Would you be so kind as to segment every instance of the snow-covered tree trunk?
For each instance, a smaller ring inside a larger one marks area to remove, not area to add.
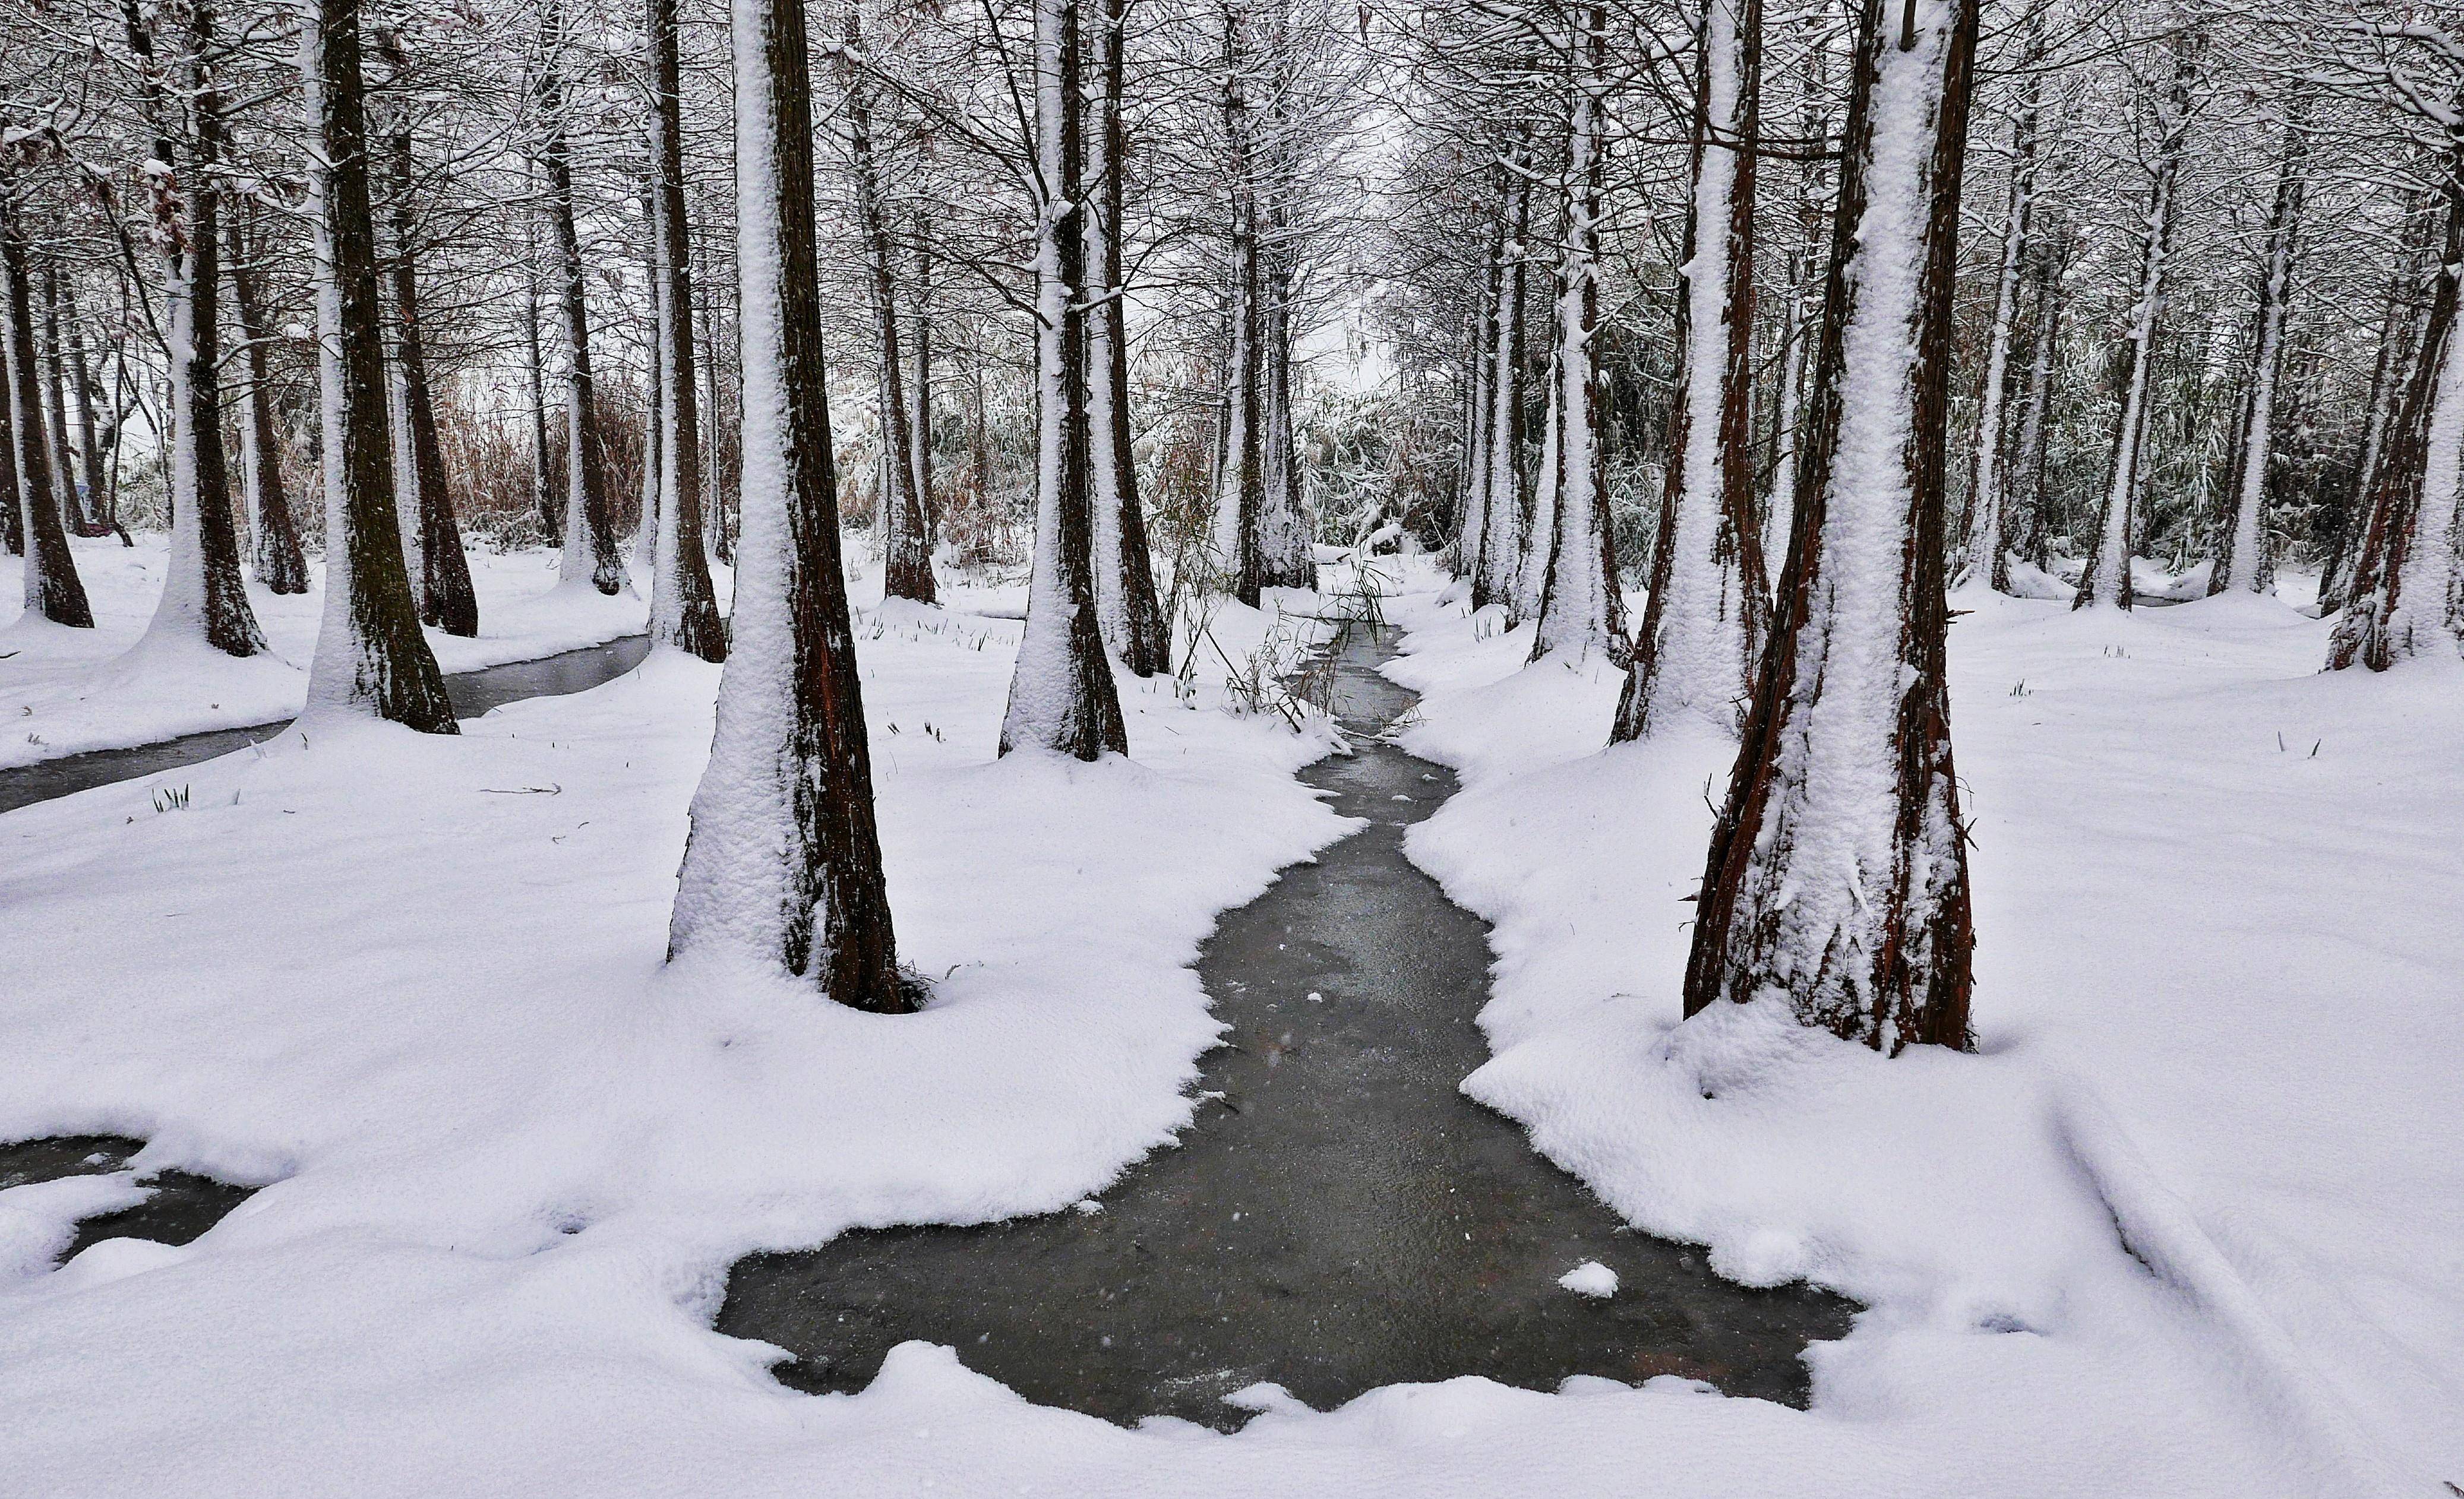
[[[2234,466],[2233,512],[2210,576],[2210,595],[2227,591],[2268,592],[2273,586],[2273,569],[2264,530],[2264,515],[2276,424],[2277,393],[2284,364],[2284,327],[2294,287],[2293,273],[2306,186],[2306,123],[2299,94],[2287,107],[2279,174],[2268,222],[2252,339],[2253,360],[2249,403]]]
[[[1475,594],[1485,602],[1485,586],[1482,566],[1485,549],[1496,402],[1493,391],[1502,295],[1506,280],[1506,179],[1501,168],[1497,175],[1495,205],[1488,215],[1489,231],[1465,362],[1468,410],[1457,537],[1451,564],[1457,576],[1470,581]]]
[[[126,0],[124,17],[141,93],[154,132],[149,234],[162,269],[171,414],[168,449],[171,533],[163,591],[145,634],[149,640],[201,642],[232,656],[261,653],[267,648],[246,592],[230,495],[221,426],[217,192],[212,180],[220,165],[223,125],[215,64],[214,15],[208,0],[190,0],[178,75],[155,51],[152,25],[133,0]]]
[[[650,579],[655,562],[656,536],[662,505],[663,468],[661,418],[657,382],[656,279],[655,247],[646,254],[645,276],[651,293],[649,349],[651,364],[648,385],[641,460],[637,485],[637,521],[627,562],[628,578]]]
[[[543,173],[560,325],[565,356],[565,476],[561,573],[566,583],[587,582],[601,593],[611,597],[627,588],[627,574],[606,495],[601,431],[588,335],[585,276],[577,227],[566,119],[567,98],[561,68],[565,37],[561,0],[544,0],[540,23],[546,58],[538,84],[541,136],[538,158]]]
[[[1093,560],[1099,623],[1107,646],[1133,673],[1145,677],[1170,669],[1170,637],[1155,588],[1133,449],[1125,282],[1121,239],[1127,161],[1123,103],[1126,71],[1123,32],[1129,0],[1103,0],[1101,14],[1089,29],[1097,52],[1092,65],[1100,76],[1099,117],[1087,135],[1085,176],[1092,197],[1085,227],[1088,276],[1100,283],[1101,303],[1087,322]]]
[[[523,272],[521,312],[525,376],[527,380],[532,503],[549,544],[561,547],[564,538],[562,506],[551,485],[551,455],[539,276],[540,254],[538,214],[534,211],[524,214],[525,259]],[[536,175],[536,162],[526,163],[527,171]]]
[[[653,545],[649,627],[650,641],[716,663],[727,656],[727,629],[716,606],[704,542],[703,499],[706,480],[694,360],[694,306],[683,180],[682,108],[677,0],[646,0],[645,26],[652,110],[649,129],[656,312],[655,384],[662,497]]]
[[[1522,454],[1526,434],[1523,319],[1529,257],[1527,241],[1530,190],[1524,146],[1519,142],[1509,158],[1490,375],[1486,479],[1483,487],[1484,520],[1472,599],[1475,608],[1494,603],[1507,605],[1511,623],[1513,589],[1525,546],[1519,527],[1528,507],[1522,477]]]
[[[252,529],[253,571],[259,584],[277,595],[305,593],[308,584],[304,555],[281,468],[281,439],[272,393],[266,314],[258,299],[254,267],[251,264],[237,211],[223,214],[224,245],[236,330],[243,343],[245,380],[238,424],[245,504]],[[230,205],[236,210],[248,200]]]
[[[867,733],[843,573],[826,395],[814,214],[810,65],[802,0],[732,0],[743,414],[741,521],[731,655],[720,681],[711,758],[695,795],[669,937],[671,958],[703,948],[774,964],[815,981],[828,998],[866,1011],[913,1010],[919,991],[900,977],[879,849]]]
[[[2034,69],[2043,55],[2043,23],[2039,13],[2032,16],[2021,66],[2027,68],[2018,116],[2014,122],[2010,193],[1970,467],[1965,557],[1957,581],[1981,580],[1998,593],[2011,591],[2006,543],[2005,477],[2000,466],[2004,449],[2010,354],[2034,209],[2043,75]]]
[[[385,367],[358,3],[353,0],[308,0],[301,6],[301,65],[312,143],[309,181],[316,259],[326,545],[323,610],[307,690],[307,713],[364,713],[431,734],[458,733],[440,672],[420,626],[400,540],[385,390]]]
[[[932,456],[932,382],[934,329],[932,284],[933,258],[930,215],[919,209],[913,216],[914,246],[913,280],[909,289],[910,316],[905,344],[909,366],[906,389],[911,417],[909,458],[911,481],[924,522],[923,543],[928,559],[934,548],[938,518]]]
[[[15,471],[16,536],[23,558],[24,606],[27,613],[71,628],[93,628],[93,614],[76,566],[50,474],[49,448],[34,345],[22,183],[11,155],[29,148],[23,143],[0,142],[0,315],[6,315],[0,350],[5,356],[11,460]]]
[[[894,249],[884,206],[872,138],[868,80],[863,77],[863,41],[858,10],[847,11],[840,69],[847,119],[858,226],[868,255],[875,336],[883,453],[880,509],[887,595],[931,604],[935,599],[929,527],[914,482],[913,436],[907,398],[907,369],[901,349]]]
[[[1971,933],[1965,851],[1948,728],[1944,590],[1945,466],[1960,190],[1979,0],[1864,1],[1861,11],[1798,529],[1782,581],[1772,641],[1706,865],[1684,986],[1689,1016],[1722,1001],[1785,1003],[1801,1021],[1892,1054],[1913,1042],[1968,1047]]]
[[[2418,294],[2436,230],[2437,215],[2415,205],[2387,289],[2380,321],[2381,335],[2367,399],[2364,447],[2354,475],[2344,519],[2321,567],[2320,601],[2323,611],[2342,609],[2364,541],[2393,423],[2393,411],[2411,384],[2419,354],[2422,317],[2429,302]]]
[[[1527,540],[1516,573],[1509,611],[1517,621],[1535,620],[1545,600],[1547,568],[1551,551],[1559,479],[1563,401],[1562,348],[1555,322],[1556,298],[1550,298],[1550,356],[1544,378],[1544,412],[1529,514],[1521,522]]]
[[[1646,606],[1612,730],[1612,743],[1640,738],[1674,713],[1691,711],[1733,732],[1770,624],[1767,576],[1753,503],[1750,393],[1752,381],[1754,143],[1758,136],[1760,0],[1705,0],[1697,14],[1698,66],[1694,115],[1692,188],[1688,201],[1679,315],[1681,386],[1671,408],[1666,495]]]
[[[1784,555],[1793,527],[1806,370],[1815,326],[1814,290],[1827,250],[1829,167],[1817,155],[1799,163],[1794,205],[1797,233],[1788,253],[1779,381],[1775,391],[1771,469],[1763,534],[1765,558]],[[1799,135],[1807,143],[1822,141],[1827,130],[1826,48],[1813,48],[1806,58]]]
[[[406,123],[387,132],[388,197],[394,254],[389,268],[395,320],[395,360],[404,426],[395,435],[409,486],[398,498],[417,544],[408,548],[422,622],[457,637],[475,637],[478,631],[478,606],[451,496],[429,379],[418,285],[416,215],[412,198],[414,165],[411,138]],[[378,43],[397,78],[407,71],[397,42],[388,33]]]
[[[1087,420],[1084,235],[1068,216],[1081,209],[1081,71],[1077,0],[1035,0],[1035,155],[1038,394],[1037,527],[1027,611],[1000,741],[1001,754],[1032,747],[1092,761],[1106,752],[1127,753],[1126,730],[1095,611]]]
[[[2064,253],[2055,236],[2047,235],[2032,254],[2029,270],[2032,312],[2029,365],[2008,473],[1999,485],[2005,525],[2004,566],[2011,549],[2024,548],[2029,561],[2041,569],[2049,563],[2050,529],[2043,515],[2044,461],[2054,363],[2058,348],[2062,307],[2060,286]]]
[[[2338,671],[2357,664],[2382,672],[2411,656],[2454,652],[2459,646],[2455,593],[2457,556],[2453,525],[2464,475],[2464,341],[2457,338],[2459,279],[2464,279],[2464,134],[2445,165],[2446,213],[2437,272],[2410,380],[2379,469],[2367,526],[2353,575],[2350,597],[2332,637],[2327,668]]]
[[[15,401],[14,382],[7,377],[8,361],[5,295],[5,285],[0,285],[0,382],[8,385],[8,389],[0,394],[0,549],[8,555],[20,557],[25,551],[25,515],[17,473],[15,429],[11,413]],[[0,206],[0,213],[6,213],[5,206]]]
[[[2141,231],[2141,254],[2137,288],[2125,336],[2128,348],[2118,423],[2094,537],[2074,601],[2074,608],[2094,606],[2131,608],[2133,598],[2130,564],[2136,538],[2134,512],[2145,468],[2143,450],[2147,430],[2151,370],[2176,219],[2179,178],[2200,65],[2201,41],[2187,31],[2174,38],[2175,67],[2167,94],[2158,111],[2159,132]]]
[[[1260,586],[1308,588],[1315,585],[1315,563],[1299,467],[1292,412],[1292,359],[1294,333],[1290,313],[1294,279],[1285,240],[1289,230],[1279,211],[1267,216],[1266,243],[1262,248],[1262,337],[1259,542]],[[1284,179],[1277,177],[1276,191],[1281,192]]]
[[[78,448],[85,482],[84,509],[94,536],[110,534],[108,496],[95,403],[94,378],[87,362],[81,320],[75,303],[73,281],[64,281],[58,291],[64,329],[63,357],[79,436]],[[227,226],[232,222],[232,215],[224,215]]]
[[[1531,659],[1558,651],[1576,660],[1613,650],[1622,638],[1623,623],[1608,514],[1598,488],[1598,386],[1594,346],[1598,316],[1598,227],[1606,173],[1600,127],[1606,85],[1606,7],[1595,3],[1578,12],[1579,33],[1570,58],[1573,86],[1567,169],[1569,199],[1556,298],[1557,373],[1554,517]]]
[[[67,527],[76,536],[92,538],[109,534],[94,508],[99,497],[99,490],[88,485],[89,494],[81,496],[77,454],[70,434],[67,393],[72,383],[62,339],[60,268],[55,264],[46,267],[43,282],[43,310],[39,325],[48,424],[53,440],[55,489],[60,499]]]
[[[1258,606],[1262,565],[1258,530],[1264,498],[1262,309],[1263,290],[1260,258],[1260,211],[1244,8],[1227,4],[1223,16],[1223,116],[1229,158],[1229,192],[1225,386],[1221,452],[1217,476],[1214,525],[1215,561],[1221,580],[1243,604]]]

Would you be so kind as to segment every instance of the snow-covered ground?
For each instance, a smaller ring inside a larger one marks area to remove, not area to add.
[[[1711,1245],[1715,1267],[1749,1283],[1808,1276],[1872,1304],[1853,1337],[1815,1354],[1816,1415],[1929,1455],[1941,1493],[2427,1494],[2464,1475],[2464,665],[2428,662],[2387,676],[2319,673],[2328,628],[2277,600],[2236,595],[2127,616],[1969,592],[1952,634],[1955,740],[1974,842],[1980,1057],[1916,1052],[1890,1063],[1747,1008],[1676,1024],[1690,907],[1734,745],[1706,728],[1602,752],[1619,678],[1605,663],[1523,668],[1529,638],[1423,592],[1400,610],[1417,633],[1389,673],[1425,693],[1409,747],[1463,767],[1467,790],[1412,835],[1412,855],[1497,927],[1497,990],[1482,1021],[1499,1056],[1465,1087],[1532,1127],[1538,1144],[1642,1226]]]
[[[121,1181],[0,1195],[0,1491],[51,1494],[1350,1494],[2338,1495],[2464,1474],[2464,1157],[2456,849],[2464,845],[2464,669],[2316,677],[2324,628],[2266,600],[2210,601],[2127,619],[1983,598],[1953,630],[1959,754],[1976,825],[1982,1055],[1874,1059],[1742,1011],[1675,1029],[1685,908],[1728,749],[1708,733],[1600,753],[1617,679],[1605,666],[1519,668],[1526,641],[1440,603],[1416,562],[1401,678],[1427,691],[1413,746],[1463,765],[1467,790],[1414,835],[1413,852],[1498,927],[1497,1060],[1468,1082],[1638,1223],[1702,1241],[1741,1279],[1811,1275],[1874,1305],[1848,1340],[1815,1349],[1813,1411],[1719,1397],[1677,1379],[1532,1394],[1471,1378],[1375,1392],[1331,1414],[1273,1407],[1234,1437],[1163,1422],[1133,1431],[1026,1403],[935,1347],[906,1345],[863,1395],[805,1398],[766,1378],[767,1351],[710,1331],[726,1265],[750,1247],[812,1244],[851,1224],[1061,1209],[1171,1136],[1213,1024],[1189,964],[1213,918],[1343,827],[1289,776],[1329,740],[1221,711],[1213,670],[1191,706],[1163,687],[1126,690],[1133,759],[1093,766],[992,754],[1019,626],[996,617],[867,604],[858,632],[901,951],[939,987],[920,1016],[859,1016],[764,975],[659,963],[716,670],[666,655],[595,692],[510,705],[440,740],[367,725],[173,772],[187,805],[158,813],[143,782],[0,815],[0,1138],[108,1130],[152,1139],[145,1160],[273,1184],[188,1247],[111,1240],[46,1271],[71,1216],[125,1200]],[[1238,655],[1267,623],[1228,609],[1214,628]]]
[[[321,562],[312,562],[308,593],[280,597],[252,583],[248,593],[272,654],[241,661],[187,643],[142,642],[163,586],[167,538],[149,532],[126,548],[115,538],[70,540],[97,628],[72,630],[22,613],[22,559],[0,556],[0,769],[82,751],[147,743],[186,734],[279,721],[297,714],[301,704],[323,601]],[[468,553],[480,611],[480,634],[471,640],[427,631],[442,670],[454,672],[557,653],[640,632],[646,627],[647,604],[634,592],[607,598],[585,586],[559,588],[555,552],[541,548],[501,553],[473,545]]]

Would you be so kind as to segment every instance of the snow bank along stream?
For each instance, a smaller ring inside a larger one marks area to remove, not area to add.
[[[132,747],[91,751],[0,770],[0,813],[117,782],[205,761],[264,740],[286,726],[277,721],[242,728],[209,731]],[[559,695],[588,690],[631,671],[648,652],[648,636],[636,634],[604,644],[449,675],[445,682],[458,717],[476,717],[504,703],[543,695]]]
[[[1576,1375],[1638,1383],[1666,1374],[1801,1406],[1809,1394],[1804,1345],[1846,1334],[1854,1304],[1800,1285],[1756,1290],[1716,1277],[1698,1250],[1634,1233],[1579,1183],[1534,1154],[1522,1129],[1463,1095],[1458,1085],[1489,1057],[1473,1019],[1488,997],[1488,929],[1404,857],[1403,836],[1454,792],[1454,776],[1378,738],[1414,699],[1375,671],[1384,652],[1365,629],[1351,630],[1342,649],[1338,710],[1357,752],[1322,761],[1301,776],[1362,827],[1221,919],[1198,966],[1229,1036],[1202,1064],[1200,1114],[1179,1140],[1075,1210],[974,1227],[919,1226],[848,1233],[817,1249],[752,1255],[734,1268],[718,1330],[792,1349],[781,1379],[812,1392],[864,1389],[893,1347],[913,1338],[954,1347],[962,1362],[1034,1400],[1126,1422],[1159,1413],[1228,1428],[1287,1396],[1325,1410],[1376,1386],[1473,1375],[1545,1391]],[[1615,1295],[1575,1294],[1560,1281],[1590,1263],[1614,1271]]]

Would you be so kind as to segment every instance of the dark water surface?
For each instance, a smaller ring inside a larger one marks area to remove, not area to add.
[[[1486,929],[1404,857],[1402,834],[1456,790],[1450,772],[1374,739],[1413,699],[1374,671],[1385,653],[1367,629],[1353,629],[1341,650],[1337,711],[1360,748],[1303,772],[1344,813],[1370,823],[1223,919],[1197,966],[1230,1036],[1201,1063],[1207,1101],[1178,1144],[1133,1167],[1090,1214],[1072,1211],[974,1228],[911,1227],[850,1233],[816,1250],[755,1255],[735,1266],[717,1329],[792,1350],[778,1378],[809,1392],[863,1389],[895,1343],[919,1338],[955,1347],[963,1362],[1037,1400],[1125,1422],[1162,1413],[1230,1429],[1247,1418],[1221,1397],[1266,1380],[1323,1409],[1379,1385],[1474,1374],[1543,1391],[1576,1374],[1637,1382],[1663,1373],[1704,1379],[1731,1394],[1805,1403],[1804,1345],[1846,1334],[1855,1304],[1802,1287],[1751,1290],[1714,1277],[1698,1250],[1634,1233],[1574,1179],[1534,1154],[1520,1128],[1461,1095],[1458,1083],[1489,1056],[1473,1019],[1488,994]],[[1621,1280],[1614,1299],[1591,1299],[1561,1290],[1556,1279],[1588,1259],[1609,1266]]]
[[[264,741],[282,732],[285,722],[207,732],[144,745],[71,755],[0,771],[0,813],[114,783],[197,763]],[[473,718],[501,704],[537,696],[567,694],[600,685],[634,669],[648,652],[648,636],[637,634],[601,645],[446,676],[447,692],[458,717]]]
[[[257,1190],[178,1170],[163,1170],[141,1180],[156,1190],[144,1202],[80,1221],[75,1239],[57,1257],[63,1263],[96,1243],[111,1238],[138,1238],[175,1245],[190,1244]],[[123,1170],[144,1141],[118,1135],[78,1135],[0,1143],[0,1190],[79,1175],[104,1175]]]

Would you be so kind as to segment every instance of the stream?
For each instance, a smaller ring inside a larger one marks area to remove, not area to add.
[[[1414,701],[1375,669],[1391,651],[1370,629],[1353,628],[1339,649],[1335,709],[1357,752],[1319,761],[1300,778],[1364,826],[1223,918],[1197,963],[1228,1038],[1201,1061],[1201,1108],[1177,1143],[1131,1168],[1091,1211],[1068,1211],[976,1227],[918,1226],[850,1232],[814,1250],[750,1255],[733,1268],[717,1330],[783,1346],[797,1356],[775,1371],[783,1384],[812,1392],[861,1390],[898,1342],[919,1338],[954,1347],[964,1363],[1034,1400],[1126,1423],[1161,1414],[1232,1430],[1250,1414],[1223,1398],[1264,1380],[1322,1410],[1379,1385],[1474,1375],[1545,1391],[1578,1374],[1635,1383],[1664,1374],[1704,1380],[1729,1394],[1806,1403],[1805,1344],[1846,1334],[1856,1305],[1806,1287],[1750,1290],[1715,1277],[1699,1249],[1638,1234],[1577,1181],[1533,1152],[1519,1126],[1463,1096],[1458,1084],[1490,1055],[1474,1019],[1488,994],[1487,929],[1405,857],[1402,837],[1457,789],[1452,774],[1378,738]],[[1614,1297],[1578,1296],[1556,1282],[1587,1260],[1617,1272]]]
[[[74,754],[0,771],[0,813],[92,788],[202,762],[271,738],[287,727],[287,721],[198,733],[148,744]],[[648,652],[648,636],[636,634],[595,646],[445,676],[446,688],[458,718],[473,718],[504,703],[539,696],[566,694],[593,688],[633,670]]]

